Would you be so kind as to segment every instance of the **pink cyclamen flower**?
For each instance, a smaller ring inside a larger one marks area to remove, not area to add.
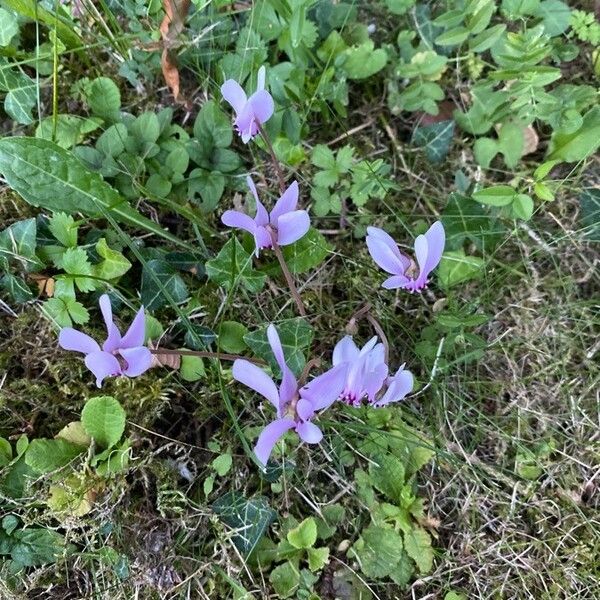
[[[277,418],[264,428],[257,441],[254,451],[261,464],[265,466],[276,443],[287,431],[294,429],[301,439],[308,444],[317,444],[323,437],[319,427],[312,422],[317,413],[331,405],[339,396],[343,388],[345,377],[345,367],[336,367],[317,377],[299,390],[298,383],[293,373],[286,364],[282,346],[275,326],[271,324],[267,330],[268,341],[282,373],[282,380],[279,388],[265,371],[245,359],[238,359],[234,362],[232,372],[234,379],[265,397],[276,409]]]
[[[414,250],[419,269],[418,277],[414,278],[412,274],[416,267],[409,257],[401,253],[395,241],[384,230],[374,227],[368,227],[366,241],[371,257],[381,268],[392,275],[382,283],[382,287],[389,289],[404,288],[411,292],[420,292],[429,282],[428,276],[441,260],[445,244],[445,232],[441,222],[437,220],[424,235],[419,235],[414,242]]]
[[[248,215],[239,211],[229,210],[224,213],[221,220],[225,225],[246,230],[254,236],[256,248],[255,252],[258,257],[260,249],[272,248],[272,241],[271,232],[273,232],[278,245],[282,246],[292,244],[305,235],[310,227],[310,219],[306,210],[296,210],[299,193],[297,181],[292,182],[277,201],[269,214],[259,198],[256,187],[251,177],[247,176],[247,184],[255,199],[256,205],[256,214],[253,219]]]
[[[414,378],[411,372],[404,369],[405,365],[403,363],[394,376],[388,377],[386,382],[387,388],[383,395],[371,404],[375,407],[382,407],[395,402],[402,400],[406,395],[412,391],[414,384]]]
[[[140,375],[149,369],[152,363],[152,355],[149,349],[143,346],[145,337],[145,316],[143,307],[139,310],[127,332],[122,337],[118,328],[114,323],[109,296],[105,294],[100,297],[99,304],[106,326],[108,334],[106,339],[101,348],[93,338],[73,328],[68,327],[61,330],[59,336],[59,344],[62,349],[85,353],[85,363],[89,370],[95,375],[97,387],[101,387],[104,378],[112,376],[123,375],[133,377]]]
[[[381,389],[388,374],[388,367],[385,363],[385,354],[383,344],[377,342],[376,335],[360,349],[356,345],[351,336],[346,336],[336,344],[333,353],[332,362],[334,366],[343,365],[347,366],[345,385],[339,398],[357,407],[365,396],[371,404],[374,400],[376,395]]]
[[[221,89],[222,96],[232,107],[236,114],[234,125],[241,137],[243,142],[246,143],[259,132],[260,127],[271,117],[274,111],[274,103],[272,97],[265,89],[265,67],[261,66],[258,72],[257,79],[257,91],[248,98],[242,87],[234,79],[229,79],[222,84]]]

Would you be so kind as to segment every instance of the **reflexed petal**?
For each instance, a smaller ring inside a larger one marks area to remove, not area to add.
[[[247,184],[251,192],[254,197],[256,206],[256,214],[254,220],[257,225],[262,226],[266,226],[269,222],[269,218],[268,213],[266,209],[260,200],[257,191],[256,187],[251,177],[248,175],[246,179]]]
[[[334,348],[332,359],[333,366],[335,366],[344,362],[349,362],[359,357],[360,351],[354,342],[351,336],[347,335],[338,342]]]
[[[250,138],[253,134],[252,126],[255,118],[251,104],[247,103],[234,121],[235,126],[242,137],[242,142],[247,143]]]
[[[256,228],[256,224],[254,220],[246,214],[239,211],[228,210],[221,216],[221,221],[226,225],[230,227],[240,228],[245,230],[254,235]]]
[[[308,400],[304,398],[300,398],[297,403],[296,408],[297,413],[301,420],[306,421],[311,419],[314,415],[314,407],[312,403]]]
[[[299,424],[296,427],[296,431],[300,437],[303,441],[309,444],[314,444],[318,443],[322,440],[323,436],[322,432],[318,426],[311,422],[307,421]]]
[[[114,323],[111,304],[108,294],[104,294],[100,297],[99,302],[100,307],[107,330],[107,338],[103,345],[103,350],[107,352],[113,352],[118,348],[121,342],[121,335],[119,329]]]
[[[298,388],[297,380],[292,372],[286,364],[282,346],[275,326],[272,323],[267,329],[267,334],[268,340],[276,360],[282,372],[282,382],[279,390],[280,404],[281,410],[291,400],[296,393]]]
[[[119,350],[120,355],[124,358],[127,363],[127,368],[122,370],[122,374],[132,377],[140,375],[149,369],[152,364],[152,355],[149,349],[145,347],[136,347],[132,348],[124,348]]]
[[[258,71],[257,76],[257,91],[259,91],[265,89],[266,70],[264,66],[261,66]]]
[[[265,227],[257,226],[254,234],[256,249],[255,255],[258,256],[259,254],[259,250],[265,248],[272,248],[272,240],[270,234]]]
[[[381,228],[371,227],[367,227],[367,235],[384,243],[401,262],[403,265],[405,270],[409,268],[411,262],[409,258],[400,251],[397,244],[391,236]]]
[[[343,363],[318,376],[306,385],[300,391],[300,396],[311,403],[315,411],[324,409],[328,407],[340,396],[343,391],[346,378],[347,368],[347,364]]]
[[[120,348],[133,348],[143,346],[145,339],[145,318],[144,309],[142,306],[137,313],[132,323],[120,342]]]
[[[427,260],[423,270],[425,271],[425,276],[428,276],[431,271],[439,264],[445,247],[445,231],[441,221],[436,221],[425,234],[425,238],[427,239],[428,249]]]
[[[269,400],[279,412],[279,396],[277,388],[273,380],[260,368],[246,360],[242,359],[237,359],[233,365],[232,374],[234,379],[262,395]]]
[[[59,336],[59,346],[65,350],[81,352],[81,353],[88,354],[96,352],[100,352],[100,347],[96,341],[88,335],[69,327],[61,329]]]
[[[406,287],[407,285],[411,283],[411,280],[407,277],[403,275],[397,275],[390,277],[383,282],[382,285],[385,289],[393,289]]]
[[[375,406],[380,407],[401,400],[413,389],[414,383],[414,378],[411,372],[400,367],[400,368],[390,383],[387,390],[381,399],[374,404]]]
[[[308,231],[310,227],[310,219],[308,213],[304,210],[298,210],[280,216],[277,221],[277,241],[280,246],[291,244],[303,237]]]
[[[388,374],[388,367],[385,363],[380,363],[370,370],[364,377],[364,390],[368,397],[369,401],[373,400],[376,394],[380,391],[383,386]]]
[[[237,114],[241,113],[247,101],[247,98],[246,94],[239,84],[234,79],[226,80],[221,87],[221,92],[223,97],[232,107]]]
[[[262,125],[271,117],[274,111],[274,101],[270,94],[265,90],[259,90],[249,98],[248,103],[251,107],[256,121]]]
[[[113,355],[103,351],[99,351],[88,354],[85,358],[85,363],[89,370],[95,375],[97,387],[101,387],[102,382],[106,377],[118,375],[121,373],[120,365],[116,357]]]
[[[395,275],[404,274],[407,268],[406,261],[410,264],[410,261],[399,258],[389,247],[389,246],[376,237],[371,236],[367,236],[366,241],[370,255],[377,265],[389,273]]]
[[[378,340],[377,336],[373,336],[363,347],[360,351],[360,356],[363,356],[371,352],[371,351],[375,346],[377,344],[377,340]]]
[[[279,419],[272,422],[264,428],[259,437],[255,446],[254,451],[259,461],[265,466],[266,466],[273,448],[277,442],[286,432],[294,427],[295,423],[292,419]]]
[[[287,188],[278,200],[271,212],[271,220],[277,227],[277,220],[284,214],[290,212],[295,211],[298,203],[299,191],[298,183],[294,180],[291,185]]]

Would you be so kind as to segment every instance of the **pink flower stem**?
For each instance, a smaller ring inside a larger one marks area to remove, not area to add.
[[[266,145],[272,161],[273,165],[275,169],[279,184],[280,194],[283,194],[285,190],[285,182],[282,170],[279,162],[276,156],[272,145],[267,133],[263,127],[259,124],[258,126],[260,134]]]
[[[238,359],[243,359],[253,363],[262,365],[266,363],[263,360],[239,355],[216,352],[170,349],[162,348],[151,348],[149,349],[152,354],[159,355],[195,356],[201,358],[213,358],[219,360],[223,360],[234,361]]]

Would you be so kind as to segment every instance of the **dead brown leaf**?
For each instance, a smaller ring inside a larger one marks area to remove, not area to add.
[[[166,367],[170,368],[174,370],[179,370],[181,363],[181,355],[175,353],[165,352],[158,353],[153,353],[152,358],[153,358],[151,368],[158,367]],[[148,346],[150,350],[157,350],[159,346],[155,346],[150,340]]]
[[[179,101],[180,91],[180,77],[177,62],[176,54],[174,48],[178,36],[183,30],[186,17],[190,7],[190,0],[163,0],[163,5],[165,12],[165,16],[159,28],[163,42],[163,51],[161,61],[161,65],[164,78],[167,85],[173,94],[175,101]]]
[[[524,146],[522,156],[530,154],[536,151],[538,147],[539,141],[539,137],[532,125],[528,125],[523,131],[524,137]]]
[[[52,277],[41,274],[33,274],[33,273],[28,276],[37,285],[39,295],[44,294],[48,297],[52,297],[54,293],[55,285],[55,281]]]

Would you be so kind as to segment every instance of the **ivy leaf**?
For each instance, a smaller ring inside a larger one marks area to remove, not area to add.
[[[32,440],[27,449],[25,457],[26,464],[35,471],[41,474],[52,472],[65,466],[75,458],[86,450],[87,447],[72,443],[60,438],[52,439],[37,438]]]
[[[212,506],[213,511],[219,516],[220,520],[232,529],[232,541],[243,556],[247,557],[257,545],[271,523],[276,517],[276,513],[269,505],[265,498],[258,496],[247,500],[241,493],[231,491],[216,500]]]
[[[584,238],[600,243],[600,190],[596,189],[585,189],[579,196],[579,200],[581,211],[581,218],[582,224],[585,229]]]
[[[5,273],[0,279],[0,288],[4,289],[16,303],[24,303],[32,299],[34,296],[26,281],[21,278],[10,273]]]
[[[101,279],[108,280],[112,280],[120,277],[128,271],[132,266],[129,260],[126,259],[121,252],[109,248],[105,238],[100,238],[97,243],[95,249],[99,256],[103,259],[100,263],[93,266],[93,271],[95,276]]]
[[[275,324],[281,341],[287,365],[298,376],[306,364],[303,350],[309,347],[313,336],[313,329],[305,319],[298,317]],[[245,341],[255,354],[268,362],[274,372],[279,373],[279,368],[267,339],[267,327],[265,326],[244,336]]]
[[[282,252],[289,269],[292,273],[299,274],[310,270],[321,264],[324,259],[331,250],[331,247],[321,233],[316,229],[311,227],[307,233],[295,243],[283,247]]]
[[[81,422],[87,434],[94,439],[101,448],[110,448],[117,444],[124,432],[126,417],[125,412],[120,403],[114,398],[110,396],[102,396],[93,398],[87,401],[81,413]]]
[[[4,9],[5,8],[0,8],[0,46],[5,47],[9,45],[13,37],[19,32],[18,21],[15,14]]]
[[[152,311],[172,303],[176,304],[180,304],[186,301],[189,296],[188,289],[183,279],[171,265],[164,260],[158,259],[153,259],[144,264],[142,272],[141,293],[141,298],[143,303],[147,310]]]
[[[33,271],[42,266],[35,253],[37,245],[36,234],[37,236],[37,226],[35,218],[14,222],[12,225],[0,232],[0,268],[7,269],[9,262],[15,263],[24,271],[29,272]]]
[[[37,102],[37,87],[36,82],[26,75],[15,68],[2,57],[0,57],[0,91],[7,92],[4,102],[4,107],[7,114],[18,123],[26,125],[31,124],[33,120],[31,112]]]
[[[209,279],[228,290],[231,290],[238,282],[251,292],[257,292],[261,290],[266,280],[266,275],[255,271],[252,264],[252,255],[247,252],[234,235],[222,248],[217,257],[206,262],[206,272]]]
[[[442,163],[448,153],[451,146],[454,133],[455,124],[453,120],[446,120],[424,126],[420,126],[415,129],[412,138],[412,143],[416,146],[425,148],[425,154],[430,163],[437,164]]]

